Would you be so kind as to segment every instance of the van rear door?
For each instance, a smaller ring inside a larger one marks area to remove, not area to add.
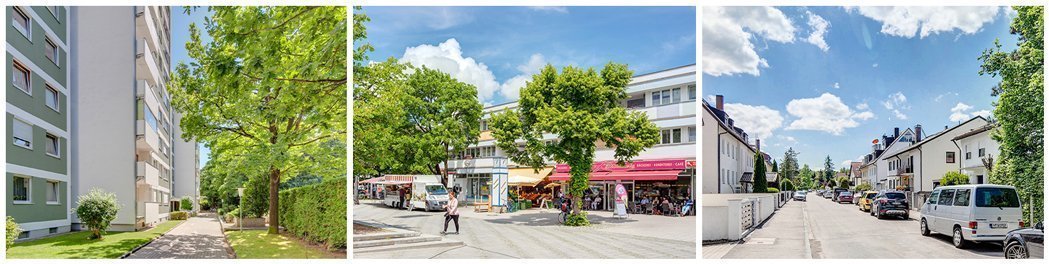
[[[977,226],[975,238],[1003,238],[1008,231],[1020,228],[1020,222],[1022,219],[1022,212],[1019,198],[1015,189],[1010,187],[977,187],[974,192],[972,205],[973,221],[977,221]]]

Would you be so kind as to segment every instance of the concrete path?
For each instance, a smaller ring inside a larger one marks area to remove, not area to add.
[[[613,219],[610,212],[589,212],[589,218],[594,225],[587,227],[568,227],[559,224],[556,219],[558,211],[533,209],[506,214],[484,213],[474,213],[471,206],[460,207],[460,234],[445,235],[448,239],[464,241],[465,247],[421,249],[354,254],[352,258],[468,258],[472,259],[481,258],[696,258],[696,216],[676,217],[641,215],[632,215],[626,219]],[[373,201],[362,201],[361,205],[353,206],[354,220],[373,221],[426,234],[439,235],[443,227],[443,212],[408,211],[388,208]],[[455,231],[450,223],[449,231]]]
[[[220,224],[215,217],[191,217],[186,221],[151,243],[128,256],[129,259],[223,259],[232,258],[231,254],[232,250],[226,242]]]
[[[976,244],[967,249],[953,248],[948,235],[937,234],[927,237],[921,236],[917,212],[912,211],[909,219],[878,219],[860,210],[853,204],[838,204],[830,200],[809,194],[807,202],[792,201],[782,208],[761,228],[753,232],[741,243],[733,245],[722,258],[800,258],[865,259],[932,258],[955,259],[1002,258],[1002,246],[997,243],[982,243]],[[708,256],[708,247],[704,247],[704,257]]]

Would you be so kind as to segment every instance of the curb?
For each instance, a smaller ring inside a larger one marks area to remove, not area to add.
[[[143,244],[136,247],[130,251],[125,253],[118,258],[120,259],[124,259],[128,257],[132,254],[138,251],[148,245],[163,237],[168,233],[166,232],[164,233],[159,235],[148,242]],[[172,230],[180,226],[188,221],[188,219],[187,219],[173,227],[172,226]]]
[[[223,225],[223,220],[220,215],[216,214],[215,218],[219,223],[222,235],[223,235],[223,240],[225,244],[225,247],[224,247],[231,259],[238,259],[236,252],[235,252],[230,244],[230,242],[226,233],[226,229]]]

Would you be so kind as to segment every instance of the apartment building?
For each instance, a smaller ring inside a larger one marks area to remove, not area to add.
[[[607,197],[612,197],[616,184],[623,184],[628,191],[630,197],[634,197],[635,190],[652,190],[659,186],[657,191],[695,198],[694,193],[690,191],[695,184],[696,112],[696,68],[694,64],[635,76],[625,90],[630,97],[622,101],[621,105],[631,111],[643,112],[660,130],[661,140],[657,145],[642,152],[624,167],[616,166],[614,162],[614,150],[598,143],[595,155],[595,170],[591,175],[591,187]],[[560,183],[568,182],[568,165],[549,162],[537,172],[532,168],[520,166],[507,158],[504,151],[495,146],[496,142],[488,126],[488,121],[493,114],[518,108],[517,101],[505,104],[486,107],[483,112],[478,143],[462,152],[449,162],[447,169],[451,175],[450,185],[462,190],[462,200],[471,203],[490,203],[494,206],[501,206],[506,200],[507,189],[521,180],[536,182],[547,180]],[[614,206],[614,200],[605,198],[598,208],[602,210],[611,210]],[[556,140],[556,135],[543,135],[543,140]]]
[[[69,147],[74,143],[70,135],[72,109],[69,102],[71,88],[70,81],[70,11],[63,7],[9,7],[5,10],[8,18],[5,67],[8,72],[6,107],[7,133],[9,143],[6,148],[6,211],[8,216],[13,216],[24,231],[18,238],[24,239],[70,231],[70,205],[73,201],[70,195],[71,163]]]
[[[128,231],[142,229],[166,220],[170,211],[178,210],[178,197],[189,196],[195,201],[200,197],[196,142],[182,140],[178,124],[180,117],[171,107],[166,87],[169,80],[170,56],[170,7],[49,7],[6,7],[9,20],[7,46],[7,66],[14,77],[8,85],[7,124],[11,142],[7,149],[8,212],[25,231],[20,238],[31,238],[82,229],[74,211],[77,197],[94,189],[114,193],[121,207],[110,231]]]
[[[960,166],[960,172],[969,176],[969,183],[978,184],[987,184],[990,170],[988,168],[994,164],[994,158],[999,157],[1000,149],[1000,144],[991,138],[991,131],[995,126],[992,124],[988,124],[957,136],[951,140],[957,143],[956,144],[959,149],[961,157]]]
[[[875,191],[886,190],[895,190],[900,185],[901,177],[897,172],[903,172],[903,169],[896,169],[900,166],[901,161],[895,160],[889,160],[881,159],[887,154],[896,152],[908,147],[913,143],[916,136],[914,131],[909,128],[901,132],[898,127],[893,129],[893,135],[882,135],[880,139],[875,139],[872,141],[871,152],[865,155],[862,163],[859,168],[861,175],[872,187]]]
[[[953,139],[961,135],[987,125],[988,121],[982,117],[978,116],[952,127],[945,126],[943,131],[924,137],[920,125],[916,126],[914,143],[907,147],[897,151],[887,152],[881,159],[889,162],[892,166],[889,170],[890,179],[898,176],[900,183],[898,188],[910,191],[914,194],[912,206],[920,206],[934,188],[939,186],[939,180],[947,171],[956,171],[960,169],[959,150]]]
[[[756,139],[754,146],[749,143],[749,135],[742,129],[735,126],[735,122],[724,109],[724,97],[716,94],[714,106],[704,100],[702,121],[704,146],[703,150],[703,193],[715,194],[720,193],[747,193],[752,191],[754,167],[754,154],[758,152],[760,145]],[[766,165],[770,171],[770,166]]]

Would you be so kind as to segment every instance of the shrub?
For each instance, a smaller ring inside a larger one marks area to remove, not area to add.
[[[184,211],[189,211],[193,210],[193,205],[192,200],[188,197],[183,197],[180,201],[180,209]]]
[[[245,217],[262,217],[262,215],[268,211],[269,199],[268,175],[260,174],[249,178],[246,184],[242,203]]]
[[[565,222],[565,225],[570,226],[586,226],[590,225],[590,221],[589,223],[587,216],[587,212],[581,210],[579,214],[569,214]]]
[[[224,218],[225,222],[231,222],[234,220],[232,219],[238,218],[241,216],[240,213],[240,209],[238,208],[234,208],[234,209],[226,213]]]
[[[202,199],[197,202],[199,203],[201,210],[202,210],[206,211],[211,209],[211,204],[209,200],[210,199]]]
[[[339,178],[312,185],[289,189],[280,192],[279,214],[280,224],[285,227],[288,232],[309,241],[327,244],[328,249],[343,248],[347,247],[347,220],[346,213],[347,207],[346,203],[347,195],[347,178]]]
[[[780,192],[779,189],[773,187],[769,187],[768,189],[767,187],[767,193],[778,193]]]
[[[111,222],[115,219],[116,215],[120,208],[116,198],[115,194],[98,189],[93,189],[88,193],[79,197],[76,213],[80,219],[92,232],[91,239],[102,239],[102,236],[109,227]]]
[[[854,189],[858,192],[869,191],[873,189],[871,185],[868,183],[865,182],[858,185]]]
[[[175,212],[171,212],[169,215],[169,219],[172,220],[184,220],[188,219],[188,212],[182,211],[177,211]]]
[[[788,179],[782,179],[780,183],[780,187],[784,190],[788,191],[792,191],[795,190],[795,187],[792,181]]]
[[[9,216],[8,215],[6,225],[6,245],[9,249],[22,231],[20,227],[16,222],[13,217]]]
[[[957,172],[953,171],[949,171],[942,177],[940,181],[940,185],[943,186],[960,185],[969,183],[969,178],[967,175]]]

